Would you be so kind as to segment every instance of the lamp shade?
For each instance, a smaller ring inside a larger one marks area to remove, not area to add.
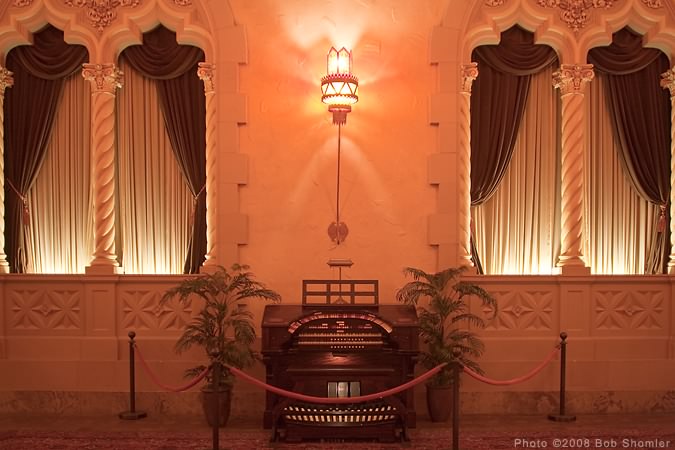
[[[328,110],[333,112],[334,123],[344,124],[346,121],[346,113],[351,112],[351,105],[358,101],[358,79],[351,73],[352,63],[352,52],[343,47],[339,50],[332,46],[327,56],[327,73],[321,80],[322,102],[328,105]]]

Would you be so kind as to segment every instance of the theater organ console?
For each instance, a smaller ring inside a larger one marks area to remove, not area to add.
[[[265,365],[267,383],[295,392],[320,397],[352,397],[380,392],[412,380],[418,351],[417,315],[414,308],[406,305],[380,305],[377,280],[304,280],[302,305],[268,305],[265,309],[262,325],[262,352]],[[264,427],[273,429],[273,439],[284,439],[290,441],[308,439],[339,439],[356,438],[389,441],[406,439],[406,428],[415,426],[416,416],[412,389],[392,396],[363,403],[343,404],[326,404],[305,403],[267,392]]]

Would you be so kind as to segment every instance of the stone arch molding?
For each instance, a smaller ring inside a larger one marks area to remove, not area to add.
[[[91,61],[114,61],[119,53],[127,46],[141,43],[143,33],[161,23],[176,32],[178,43],[198,46],[204,50],[208,62],[216,59],[216,44],[214,40],[216,29],[237,28],[228,3],[225,8],[218,8],[217,16],[200,0],[110,0],[106,6],[96,6],[94,0],[7,0],[5,6],[0,6],[0,54],[3,59],[14,46],[30,44],[34,32],[49,23],[63,30],[67,42],[83,45],[88,49]],[[240,48],[237,53],[244,54]]]
[[[431,62],[436,63],[453,59],[465,64],[470,62],[471,53],[475,46],[498,43],[501,32],[517,24],[535,33],[535,43],[552,46],[557,52],[562,64],[585,64],[587,52],[593,47],[610,45],[613,33],[627,25],[644,36],[645,46],[657,48],[664,52],[672,62],[675,55],[675,4],[664,0],[595,0],[592,6],[574,8],[570,3],[557,0],[469,0],[449,7],[441,25],[433,31],[431,41]]]
[[[123,83],[122,75],[116,67],[118,56],[125,47],[142,43],[142,34],[160,23],[176,32],[178,43],[199,46],[205,53],[205,62],[200,64],[198,75],[203,80],[206,99],[207,221],[207,258],[204,266],[226,265],[238,261],[238,247],[247,241],[247,218],[239,212],[238,188],[248,182],[246,157],[238,152],[239,147],[237,127],[246,122],[246,97],[238,92],[239,65],[246,63],[247,50],[244,28],[235,23],[229,0],[108,0],[102,3],[94,0],[5,0],[0,3],[0,66],[4,66],[6,56],[13,47],[32,43],[32,34],[49,23],[64,31],[66,42],[85,46],[89,53],[89,62],[83,71],[83,76],[92,82],[92,159],[96,182],[104,186],[94,186],[95,204],[102,205],[95,213],[95,253],[92,261],[93,273],[117,272],[114,251],[114,239],[110,233],[112,226],[112,150],[114,123],[114,93]],[[0,249],[0,274],[6,265]],[[5,228],[0,214],[0,236]],[[11,87],[11,81],[3,80],[1,85]],[[5,180],[0,170],[0,182]],[[3,148],[0,143],[0,162]]]

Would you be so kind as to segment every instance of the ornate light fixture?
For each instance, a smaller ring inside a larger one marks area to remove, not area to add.
[[[333,124],[338,125],[337,172],[336,195],[336,220],[328,226],[329,238],[338,245],[346,238],[348,231],[346,224],[340,221],[340,162],[341,140],[341,126],[346,124],[347,113],[351,112],[351,105],[358,101],[358,79],[351,73],[352,63],[352,53],[343,47],[339,50],[332,46],[327,57],[327,73],[321,80],[322,102],[328,105],[328,109],[333,115]]]
[[[351,73],[352,63],[352,53],[343,47],[339,51],[332,46],[327,56],[327,74],[321,79],[322,98],[322,102],[328,105],[328,110],[333,113],[333,124],[342,125],[346,123],[346,116],[351,110],[351,105],[358,101],[358,79]]]

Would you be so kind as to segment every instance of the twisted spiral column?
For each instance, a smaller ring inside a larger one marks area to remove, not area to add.
[[[459,147],[457,155],[458,161],[458,213],[459,266],[473,266],[470,242],[471,236],[471,127],[470,104],[472,83],[478,75],[477,62],[461,66],[461,88],[460,92],[458,125],[459,129]]]
[[[115,189],[114,185],[115,177],[114,154],[115,98],[116,89],[122,86],[122,72],[113,64],[84,64],[82,74],[84,78],[92,83],[91,111],[92,115],[93,175],[95,248],[93,258],[86,272],[115,273],[119,271],[115,246]]]
[[[10,270],[6,255],[4,252],[5,246],[5,201],[4,178],[4,98],[5,88],[13,86],[12,72],[0,66],[0,273],[9,273]]]
[[[215,64],[202,62],[198,64],[198,76],[204,83],[206,114],[205,121],[206,135],[205,139],[206,151],[206,213],[207,235],[207,250],[205,258],[204,266],[217,266],[218,247],[217,224],[217,186],[216,182],[217,162],[216,142],[217,126],[216,108],[215,85]]]
[[[671,250],[668,263],[668,274],[675,274],[675,68],[672,68],[660,76],[661,80],[660,84],[662,88],[669,90],[671,98],[671,158],[670,199],[670,228]]]
[[[586,270],[583,258],[583,183],[584,127],[584,98],[583,93],[586,83],[592,80],[594,76],[592,65],[572,65],[562,64],[560,70],[556,71],[553,76],[554,86],[560,89],[562,102],[562,131],[561,192],[562,196],[561,215],[561,254],[557,265],[562,268],[564,274],[568,268],[582,268]]]

